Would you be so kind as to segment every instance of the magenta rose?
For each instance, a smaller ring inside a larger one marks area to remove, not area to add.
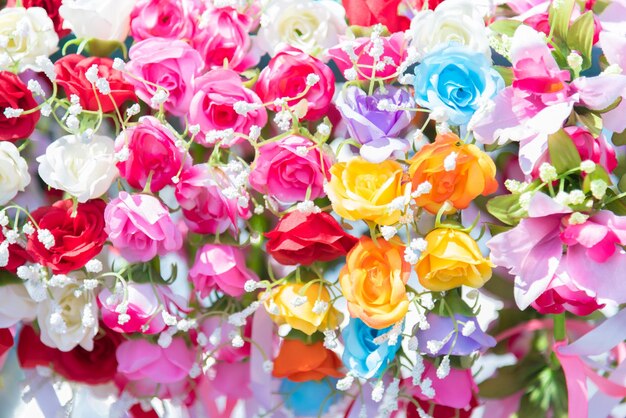
[[[246,341],[242,347],[233,347],[232,344],[224,344],[232,339],[231,333],[235,332],[241,334],[239,328],[229,323],[227,318],[213,315],[206,318],[200,325],[200,331],[206,336],[215,338],[209,338],[206,345],[203,348],[205,352],[213,353],[212,355],[218,360],[230,363],[240,362],[250,356],[251,348],[250,342]],[[250,339],[252,332],[252,320],[247,320],[243,330],[243,337]]]
[[[232,186],[228,177],[224,172],[217,168],[213,168],[201,163],[183,171],[179,182],[176,186],[175,196],[180,206],[187,225],[192,232],[203,234],[221,234],[228,230],[238,233],[237,219],[249,219],[251,215],[248,201],[241,205],[237,198],[229,198],[221,191]]]
[[[295,135],[291,135],[277,141],[267,143],[259,148],[257,157],[252,165],[252,170],[249,177],[250,184],[256,191],[268,195],[284,203],[289,203],[306,200],[307,189],[311,189],[309,198],[312,200],[325,195],[323,188],[324,180],[330,180],[329,168],[332,164],[331,157],[321,152],[315,143],[307,138]]]
[[[198,124],[202,131],[196,138],[199,143],[206,146],[212,144],[211,139],[207,134],[211,131],[221,131],[232,129],[235,133],[234,138],[228,143],[221,143],[226,147],[241,141],[236,133],[249,134],[251,126],[263,127],[267,121],[267,113],[256,93],[244,86],[240,77],[235,71],[223,69],[214,69],[195,80],[195,93],[192,99],[189,112],[189,120],[191,124]],[[258,108],[250,110],[244,115],[237,113],[234,108],[239,101],[258,106]]]
[[[252,49],[252,44],[249,34],[253,28],[254,20],[250,15],[238,13],[233,7],[211,8],[203,13],[200,28],[194,37],[192,45],[202,56],[207,68],[223,68],[226,60],[229,68],[239,73],[257,64],[260,58],[259,54]]]
[[[305,99],[308,104],[308,110],[303,119],[310,120],[317,120],[327,114],[335,89],[335,79],[331,69],[321,61],[293,47],[287,47],[273,57],[268,64],[261,72],[255,88],[259,96],[264,103],[271,103],[280,98],[292,98],[300,96],[307,88],[307,78],[311,73],[320,78],[302,97],[287,101],[290,107]],[[272,106],[273,111],[278,109]]]
[[[138,124],[123,131],[115,140],[115,148],[119,153],[125,146],[128,150],[128,159],[116,163],[121,176],[134,188],[143,189],[150,178],[150,191],[156,193],[168,185],[174,184],[172,178],[176,176],[181,168],[191,165],[191,159],[187,152],[176,145],[176,139],[172,131],[151,115],[141,118]]]
[[[130,195],[122,190],[118,197],[107,204],[104,215],[106,224],[105,229],[113,245],[125,259],[131,262],[146,262],[158,255],[164,255],[170,252],[178,251],[182,246],[182,235],[172,220],[168,210],[158,199],[150,195],[140,194]]]
[[[601,165],[609,174],[617,167],[618,163],[613,145],[609,144],[602,134],[595,138],[587,129],[575,126],[563,128],[571,138],[577,149],[582,160],[590,160],[597,164]]]
[[[151,38],[164,38],[170,40],[176,40],[189,39],[193,38],[195,26],[194,21],[194,1],[188,0],[138,0],[131,13],[130,32],[135,41],[140,41]]]
[[[249,280],[258,280],[258,276],[246,267],[244,255],[240,248],[234,246],[218,244],[206,244],[197,252],[194,264],[189,273],[189,277],[192,281],[196,290],[200,293],[201,297],[205,297],[209,295],[212,290],[219,290],[231,296],[236,297],[240,296],[245,292],[244,289],[245,282]]]
[[[203,63],[199,53],[185,42],[178,40],[159,38],[150,38],[132,45],[129,54],[130,60],[126,66],[126,70],[137,78],[126,75],[127,81],[133,84],[137,96],[146,103],[151,105],[151,99],[157,92],[157,88],[136,78],[148,81],[166,89],[169,95],[163,105],[165,110],[174,115],[181,116],[187,114],[194,91],[192,86],[194,78],[199,75]],[[151,107],[158,109],[159,105]]]

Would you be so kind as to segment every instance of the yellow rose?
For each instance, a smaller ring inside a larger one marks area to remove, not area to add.
[[[286,283],[272,290],[269,298],[264,302],[265,307],[273,321],[279,325],[288,324],[294,329],[301,331],[308,335],[312,335],[316,331],[336,328],[341,320],[341,315],[335,308],[330,305],[330,295],[326,287],[318,283],[314,283],[308,286],[301,296],[300,291],[307,283]]]
[[[402,195],[401,182],[403,174],[402,166],[395,161],[387,160],[381,163],[371,163],[360,157],[355,157],[346,162],[334,164],[330,169],[331,179],[327,188],[328,196],[336,213],[348,220],[369,220],[381,225],[390,225],[396,223],[401,215],[401,211],[389,209],[389,204],[396,198]]]
[[[370,237],[363,237],[347,255],[346,265],[342,269],[339,276],[339,280],[343,294],[348,301],[348,309],[352,317],[358,317],[369,326],[378,329],[386,328],[402,320],[407,312],[409,304],[405,287],[410,275],[410,264],[403,260],[404,247],[379,238],[377,244]]]
[[[465,285],[476,288],[482,287],[491,277],[493,264],[483,257],[475,240],[466,233],[461,231],[449,228],[440,228],[432,231],[425,237],[427,248],[422,253],[415,268],[420,282],[425,288],[434,291],[445,291]]]

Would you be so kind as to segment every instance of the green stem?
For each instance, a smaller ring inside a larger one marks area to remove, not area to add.
[[[562,341],[566,340],[566,336],[565,317],[564,313],[553,316],[553,321],[554,327],[553,331],[555,340],[558,341]]]

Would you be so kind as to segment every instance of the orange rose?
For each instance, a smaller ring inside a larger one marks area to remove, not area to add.
[[[284,339],[278,355],[275,359],[272,373],[274,377],[281,378],[285,378],[297,382],[302,382],[312,380],[320,380],[327,376],[331,376],[337,378],[343,377],[343,373],[338,370],[342,365],[341,361],[335,353],[325,348],[321,341],[308,345],[297,339]]]
[[[413,189],[418,195],[415,199],[417,205],[434,214],[438,212],[442,205],[447,201],[456,209],[463,209],[468,207],[471,201],[481,194],[485,196],[495,192],[499,186],[495,179],[496,171],[495,164],[489,156],[473,144],[465,144],[455,134],[449,133],[442,135],[438,135],[434,143],[426,145],[412,158],[409,171],[412,182]]]
[[[381,329],[392,325],[402,320],[407,312],[409,304],[405,287],[410,275],[410,264],[403,259],[404,247],[379,238],[376,244],[370,237],[363,237],[347,255],[346,265],[342,268],[339,277],[342,292],[348,303],[348,309],[352,317],[358,317],[372,328]]]

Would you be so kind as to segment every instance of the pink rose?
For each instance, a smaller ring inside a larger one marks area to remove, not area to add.
[[[407,55],[403,32],[397,32],[388,37],[381,37],[383,52],[382,56],[385,57],[385,64],[382,70],[377,70],[374,75],[379,78],[383,78],[392,76],[397,70],[397,68]],[[373,59],[369,52],[373,45],[370,37],[361,37],[354,40],[348,40],[347,42],[352,44],[352,48],[356,57],[356,63],[358,67],[357,76],[359,80],[369,80],[372,76]],[[347,45],[345,42],[330,49],[328,53],[335,62],[342,74],[347,70],[353,68],[353,62],[348,54],[341,48]],[[387,58],[392,62],[386,62]],[[390,77],[389,81],[393,81]]]
[[[160,107],[151,105],[152,98],[157,92],[157,88],[143,81],[148,81],[166,89],[169,95],[163,105],[165,110],[174,115],[181,116],[187,114],[194,91],[192,86],[194,78],[199,74],[203,64],[200,54],[185,42],[178,40],[159,38],[150,38],[132,45],[129,54],[130,60],[126,66],[126,70],[137,78],[126,75],[126,80],[133,84],[137,96],[146,103],[156,109]]]
[[[557,274],[548,287],[531,305],[541,314],[559,314],[568,311],[576,315],[585,316],[590,314],[595,311],[604,307],[604,304],[599,304],[594,297],[590,296],[582,289],[577,288],[576,284],[572,282],[568,276],[564,281]]]
[[[580,154],[581,160],[590,160],[600,165],[610,174],[617,166],[618,164],[616,157],[614,148],[606,140],[602,134],[595,138],[590,132],[583,128],[574,126],[563,128],[571,138]]]
[[[131,195],[121,190],[118,197],[107,204],[104,215],[105,219],[105,230],[114,247],[120,251],[125,259],[131,262],[147,262],[157,255],[162,255],[179,250],[182,246],[182,235],[172,220],[168,210],[158,199],[150,195],[140,194]]]
[[[438,405],[446,406],[457,409],[463,409],[469,406],[474,396],[478,389],[472,375],[471,369],[458,369],[451,367],[448,376],[443,379],[439,379],[436,374],[436,367],[430,362],[424,362],[425,369],[422,375],[422,380],[428,378],[431,380],[435,395],[431,398],[423,394],[419,386],[412,386],[412,394],[419,399],[433,402]]]
[[[187,152],[179,148],[176,144],[176,139],[173,133],[157,119],[151,116],[141,117],[139,124],[122,131],[115,141],[115,150],[119,151],[126,147],[129,152],[128,159],[117,163],[120,174],[131,186],[137,189],[143,189],[150,178],[150,191],[156,193],[168,185],[173,184],[172,178],[177,176],[181,167],[191,165],[191,159]]]
[[[267,121],[267,113],[256,93],[244,86],[240,77],[235,71],[223,69],[214,69],[195,80],[195,92],[190,105],[189,118],[191,124],[199,124],[201,132],[196,138],[200,144],[207,146],[212,144],[212,139],[206,136],[207,132],[215,130],[220,131],[231,129],[236,133],[249,134],[251,126],[263,127]],[[234,108],[236,102],[245,102],[258,105],[258,108],[250,110],[244,115],[237,113]],[[226,147],[241,141],[241,137],[235,135],[231,141],[223,142],[222,146]]]
[[[135,41],[141,41],[150,38],[163,38],[173,40],[192,39],[194,32],[194,17],[193,10],[194,2],[189,0],[139,0],[135,5],[131,13],[130,32]]]
[[[160,313],[162,302],[168,304],[172,299],[172,294],[170,288],[163,286],[153,286],[149,284],[128,283],[127,288],[127,309],[125,313],[129,316],[128,321],[119,321],[120,313],[116,311],[123,298],[114,296],[109,289],[105,287],[98,296],[99,305],[101,307],[102,319],[106,326],[117,332],[126,333],[141,332],[145,334],[153,334],[161,332],[166,326]],[[142,330],[145,325],[146,329]]]
[[[209,295],[212,290],[219,290],[231,296],[236,297],[241,296],[244,292],[244,285],[247,280],[258,280],[258,276],[246,267],[244,253],[237,247],[228,245],[216,244],[206,244],[197,252],[194,264],[189,273],[189,277],[192,281],[196,290],[200,292],[201,297],[205,297]]]
[[[179,182],[176,186],[175,195],[180,206],[187,225],[192,232],[203,234],[223,234],[227,229],[237,233],[238,229],[237,224],[238,219],[249,219],[251,215],[248,201],[244,206],[240,205],[237,198],[227,198],[222,191],[232,185],[227,175],[221,170],[201,163],[183,171]]]
[[[246,340],[243,346],[238,349],[227,343],[232,339],[231,333],[236,332],[240,335],[240,329],[229,323],[226,318],[217,316],[210,316],[200,324],[200,330],[208,338],[208,342],[203,348],[205,352],[210,352],[217,360],[232,363],[238,362],[250,356],[251,344]],[[242,337],[251,338],[252,325],[252,321],[246,321],[243,331]]]
[[[228,68],[240,72],[256,65],[261,55],[252,49],[252,44],[249,34],[253,29],[254,21],[251,15],[239,13],[231,7],[223,7],[221,8],[212,8],[202,14],[201,29],[194,38],[192,45],[202,56],[207,68],[224,68],[224,62],[228,61]]]
[[[303,99],[307,100],[308,110],[303,119],[310,120],[316,120],[324,116],[328,111],[335,89],[335,79],[331,69],[321,61],[293,47],[287,47],[272,58],[269,63],[261,72],[255,88],[259,96],[264,103],[272,103],[279,98],[299,98],[287,101],[289,106],[294,106]],[[319,77],[319,81],[309,88],[307,84],[307,78],[311,73]],[[310,89],[302,95],[307,88]],[[272,105],[273,110],[278,109]]]
[[[183,337],[173,339],[167,349],[143,339],[126,340],[117,348],[116,355],[118,363],[118,371],[127,382],[124,387],[136,396],[147,396],[170,397],[178,394],[183,395],[187,392],[187,378],[196,358],[195,350],[187,346]]]
[[[257,157],[253,163],[249,179],[251,186],[258,192],[269,195],[284,203],[288,203],[305,200],[308,188],[311,188],[310,201],[325,195],[323,188],[324,179],[329,180],[330,176],[329,169],[332,164],[330,157],[319,150],[314,142],[304,137],[291,135],[277,141],[268,143],[259,147]]]

